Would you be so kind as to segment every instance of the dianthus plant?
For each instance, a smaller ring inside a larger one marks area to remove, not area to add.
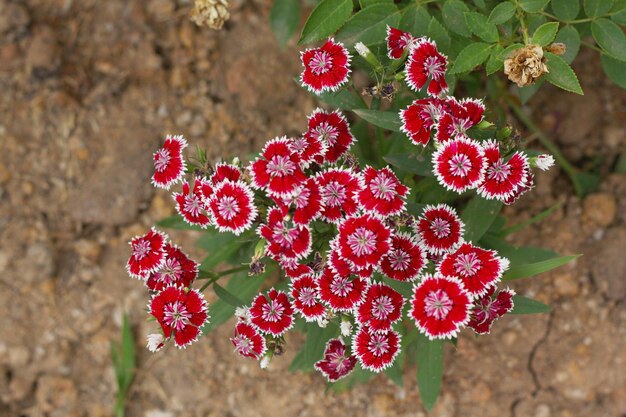
[[[209,253],[201,263],[194,262],[157,227],[131,240],[132,253],[126,266],[130,275],[147,285],[149,315],[156,320],[154,334],[148,335],[148,348],[155,352],[165,346],[187,347],[208,331],[235,315],[230,343],[235,353],[266,367],[287,349],[291,329],[306,333],[306,341],[291,363],[291,370],[316,369],[330,383],[341,388],[383,372],[400,384],[404,368],[417,363],[420,392],[426,408],[433,405],[439,389],[445,341],[455,344],[460,334],[485,335],[498,328],[497,320],[508,313],[519,314],[547,311],[548,306],[516,294],[509,285],[512,280],[544,272],[571,260],[542,249],[513,247],[502,239],[519,227],[504,227],[505,219],[498,214],[502,206],[513,203],[533,187],[533,168],[548,169],[552,158],[521,149],[507,137],[511,129],[484,121],[485,107],[481,99],[453,97],[445,78],[448,62],[434,41],[389,26],[385,40],[389,61],[384,65],[361,43],[353,51],[331,38],[301,53],[301,86],[347,112],[333,108],[317,108],[303,120],[303,133],[297,137],[280,136],[267,141],[258,155],[245,164],[238,159],[209,165],[205,153],[199,150],[195,159],[186,162],[183,155],[188,142],[181,136],[168,136],[154,155],[153,185],[168,190],[177,185],[172,201],[179,214],[157,225],[206,231],[197,244]],[[364,70],[384,73],[395,81],[356,92],[352,79],[355,51]],[[218,299],[209,306],[202,293],[211,287]]]

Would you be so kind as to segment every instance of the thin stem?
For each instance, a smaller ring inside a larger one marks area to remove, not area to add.
[[[609,17],[617,13],[618,12],[608,13],[602,16],[596,16],[588,18],[577,19],[573,20],[562,20],[556,16],[546,12],[541,12],[542,15],[559,22],[565,24],[578,24],[583,23],[592,22],[600,18],[604,18]]]
[[[238,272],[248,270],[250,266],[246,265],[241,266],[229,269],[216,273],[216,275],[212,277],[200,288],[200,292],[202,292],[211,285],[216,282],[222,277]]]
[[[600,53],[603,53],[603,51],[599,48],[592,44],[586,41],[581,41],[581,44],[587,47]]]

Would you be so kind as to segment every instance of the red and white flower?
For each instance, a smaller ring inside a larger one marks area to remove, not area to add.
[[[293,222],[297,224],[307,225],[312,221],[320,217],[322,213],[322,201],[319,184],[313,178],[309,178],[302,185],[298,187],[292,195],[282,198],[282,203],[287,206],[291,206],[295,207],[293,214]]]
[[[405,51],[414,45],[419,41],[412,34],[387,25],[387,34],[386,38],[387,48],[387,56],[391,59],[400,59]]]
[[[384,218],[396,215],[402,212],[405,208],[405,199],[410,189],[401,183],[391,169],[387,167],[377,170],[369,166],[363,171],[364,186],[357,194],[359,203],[362,209],[374,215]]]
[[[188,145],[183,136],[177,136],[167,135],[167,136],[162,148],[158,149],[153,155],[153,159],[155,171],[152,177],[152,184],[157,187],[165,189],[169,189],[174,184],[182,180],[185,173],[185,162],[183,156],[183,151]]]
[[[339,225],[336,247],[340,255],[357,270],[365,269],[371,267],[377,267],[380,263],[383,256],[390,250],[391,230],[379,219],[370,215],[362,215],[362,216],[347,218]]]
[[[356,364],[356,357],[353,355],[348,355],[347,348],[343,341],[340,339],[331,339],[327,342],[323,359],[315,363],[315,369],[321,372],[329,382],[335,382],[349,374],[354,368]]]
[[[356,319],[358,323],[369,328],[373,332],[385,332],[391,329],[392,324],[396,322],[401,318],[404,301],[402,295],[389,286],[381,283],[377,283],[369,286],[366,293],[364,302],[357,308]]]
[[[406,233],[397,233],[392,237],[390,250],[383,258],[380,267],[383,273],[390,278],[400,281],[412,281],[419,275],[426,264],[426,252],[416,238]]]
[[[340,222],[343,217],[352,215],[356,213],[359,207],[356,194],[363,186],[361,176],[348,169],[334,168],[323,171],[316,176],[316,180],[320,187],[320,191],[322,202],[321,218],[329,222],[336,223]]]
[[[443,105],[445,110],[441,115],[437,123],[437,132],[435,137],[438,142],[442,143],[452,139],[463,139],[468,138],[467,131],[482,120],[485,109],[482,100],[474,99],[465,99],[459,102],[455,98],[451,97],[446,99]]]
[[[534,188],[534,176],[531,169],[527,167],[524,174],[525,175],[524,184],[517,189],[508,197],[503,200],[504,203],[508,205],[512,204],[520,198],[524,194],[531,189]]]
[[[228,180],[235,182],[241,178],[241,171],[237,166],[221,162],[223,163],[216,164],[213,174],[210,176],[210,180],[213,185],[216,186],[223,181]]]
[[[311,274],[307,274],[296,279],[291,282],[291,289],[290,293],[293,300],[293,306],[294,310],[300,313],[307,322],[313,322],[324,316],[326,308],[319,298],[319,289],[316,277]]]
[[[407,83],[412,90],[417,91],[422,89],[429,79],[431,80],[428,89],[428,94],[432,96],[438,96],[448,90],[447,83],[445,77],[447,62],[447,57],[438,51],[435,42],[428,39],[421,39],[410,50],[405,72]]]
[[[315,135],[305,134],[302,136],[291,138],[289,143],[291,151],[299,156],[302,168],[306,168],[317,159],[322,160],[327,151],[328,142],[324,141],[321,135]]]
[[[266,248],[266,253],[270,256],[280,259],[280,258],[301,259],[309,255],[311,251],[311,233],[308,226],[298,225],[289,225],[284,213],[280,208],[273,208],[269,210],[267,217],[267,224],[262,224],[257,231],[259,235],[267,240],[268,244]]]
[[[471,297],[458,279],[439,275],[426,275],[420,283],[414,287],[409,316],[413,318],[421,333],[425,334],[430,340],[456,337],[460,329],[467,324],[470,318]]]
[[[334,41],[331,37],[321,47],[308,49],[301,53],[301,59],[304,69],[300,77],[300,83],[311,92],[319,95],[326,91],[336,91],[347,82],[349,78],[351,57],[342,43]]]
[[[527,173],[530,169],[527,157],[520,152],[516,152],[509,160],[505,162],[500,153],[499,146],[496,141],[490,140],[483,144],[484,153],[487,163],[484,181],[477,190],[480,195],[487,199],[497,199],[503,201],[513,196],[517,190],[525,186],[527,178]]]
[[[326,149],[323,155],[316,155],[315,160],[320,164],[324,162],[333,163],[337,161],[342,155],[346,153],[355,141],[355,139],[350,130],[348,122],[344,115],[339,110],[327,111],[317,107],[308,117],[308,130],[303,135],[315,141],[320,141]]]
[[[266,353],[266,345],[265,338],[263,337],[255,326],[244,322],[238,322],[236,325],[234,335],[229,339],[237,352],[242,356],[259,360]]]
[[[272,288],[267,295],[259,294],[253,301],[250,311],[252,324],[256,325],[263,333],[271,334],[276,337],[282,335],[293,326],[293,308],[286,294],[282,291],[278,291]]]
[[[362,326],[354,336],[352,346],[352,350],[363,368],[375,372],[379,372],[391,366],[400,350],[400,336],[397,332],[390,330],[383,332],[374,332],[366,326]]]
[[[238,235],[250,228],[257,215],[257,210],[254,204],[254,194],[247,184],[242,181],[233,181],[226,179],[217,185],[209,202],[209,207],[212,223],[217,227],[220,232],[224,232],[228,231]]]
[[[202,333],[202,327],[208,320],[208,305],[202,294],[198,291],[194,289],[189,290],[171,286],[165,289],[154,296],[149,304],[150,314],[156,318],[162,329],[166,339],[170,338],[173,334],[175,345],[180,348],[184,348],[196,340]]]
[[[434,172],[440,184],[447,189],[460,193],[468,189],[478,187],[483,181],[485,176],[486,164],[482,148],[478,142],[468,139],[456,139],[444,142],[433,155],[433,160]]]
[[[292,279],[295,279],[307,274],[311,274],[315,271],[309,266],[304,264],[298,263],[297,259],[283,257],[279,257],[278,261],[286,276]]]
[[[514,291],[508,288],[496,292],[495,287],[491,287],[485,295],[475,301],[474,305],[471,311],[471,317],[468,326],[472,328],[477,334],[488,334],[494,321],[512,310],[514,306],[513,301]]]
[[[342,257],[339,252],[336,245],[338,241],[334,240],[331,243],[331,250],[328,251],[328,257],[327,261],[328,265],[336,274],[343,275],[349,275],[354,274],[359,276],[359,277],[367,279],[371,277],[373,273],[373,267],[371,267],[359,270],[357,269],[343,258]]]
[[[333,311],[343,311],[348,312],[364,301],[364,294],[367,287],[367,282],[358,277],[347,275],[339,275],[333,272],[330,268],[326,267],[322,273],[318,281],[319,289],[319,295],[322,300],[329,305]]]
[[[209,200],[213,192],[212,187],[208,181],[197,177],[194,184],[193,192],[190,192],[190,187],[188,183],[184,183],[182,187],[182,193],[174,193],[173,196],[176,202],[176,210],[188,224],[199,226],[205,229],[210,223],[210,219],[206,212],[208,208],[206,204]]]
[[[419,235],[426,250],[435,255],[451,251],[463,242],[464,224],[452,208],[444,204],[440,204],[435,206],[430,205],[426,206],[416,225],[416,231]]]
[[[300,159],[298,155],[290,150],[289,141],[286,137],[278,137],[267,142],[261,153],[260,157],[250,164],[252,186],[258,189],[265,189],[270,195],[277,196],[284,196],[292,194],[301,183],[305,181],[306,177],[300,166]]]
[[[127,271],[131,277],[145,279],[151,273],[161,268],[165,260],[165,252],[164,250],[168,235],[153,228],[148,233],[142,236],[135,236],[129,243],[132,249],[132,252],[126,266]]]
[[[459,278],[462,282],[466,290],[474,297],[479,297],[486,293],[488,289],[495,286],[500,280],[504,271],[508,268],[509,263],[508,259],[497,256],[497,252],[480,248],[469,243],[465,243],[453,253],[446,254],[441,262],[438,266],[438,272],[445,276],[454,276]]]
[[[164,247],[165,257],[163,264],[158,270],[150,274],[146,282],[147,287],[153,291],[162,291],[165,287],[172,286],[183,288],[189,288],[198,275],[198,264],[192,260],[181,250],[175,245],[166,242]]]
[[[423,99],[417,99],[405,109],[400,111],[400,118],[402,122],[401,130],[417,145],[426,145],[430,141],[432,129],[437,125],[439,119],[444,112],[444,101],[438,98],[427,98]]]

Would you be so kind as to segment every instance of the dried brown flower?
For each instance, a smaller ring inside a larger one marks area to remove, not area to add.
[[[225,21],[229,19],[230,15],[228,9],[228,0],[195,0],[194,9],[192,10],[190,18],[196,25],[201,26],[205,25],[213,29],[221,29]]]
[[[547,50],[545,51],[552,53],[556,55],[563,55],[566,51],[566,45],[563,43],[553,43],[545,49]]]
[[[524,87],[533,83],[545,73],[549,72],[545,62],[543,51],[540,45],[526,45],[525,47],[515,50],[511,56],[504,61],[504,71],[510,80],[514,82],[520,87]]]

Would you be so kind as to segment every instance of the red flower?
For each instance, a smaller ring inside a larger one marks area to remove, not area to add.
[[[318,285],[317,280],[312,274],[308,274],[296,279],[291,282],[291,291],[290,293],[293,299],[293,306],[294,310],[300,313],[307,322],[312,322],[325,315],[325,306],[320,302]]]
[[[244,322],[240,322],[236,324],[234,336],[229,339],[237,352],[242,356],[259,360],[266,351],[266,345],[265,338],[261,335],[256,327]]]
[[[348,375],[354,368],[356,364],[356,359],[354,355],[347,355],[347,350],[345,345],[341,339],[331,339],[327,342],[323,359],[315,363],[315,369],[321,372],[329,382],[334,382]]]
[[[349,66],[351,57],[342,43],[335,42],[331,37],[319,48],[306,49],[301,55],[301,59],[304,69],[300,77],[301,84],[312,92],[318,95],[326,91],[336,91],[344,84],[348,81],[350,70]]]
[[[424,99],[417,99],[405,109],[400,111],[400,118],[402,122],[401,130],[416,144],[425,145],[429,142],[433,128],[437,123],[444,111],[444,104],[442,100],[437,98],[428,98]]]
[[[400,335],[396,332],[392,330],[377,333],[373,332],[368,327],[362,326],[355,335],[353,339],[352,349],[362,367],[374,372],[379,372],[391,366],[400,350]]]
[[[289,144],[291,151],[299,156],[302,168],[306,168],[317,159],[322,160],[327,151],[328,142],[323,140],[322,135],[308,134],[305,133],[303,136],[291,138]]]
[[[398,321],[401,317],[404,300],[402,295],[389,286],[380,283],[370,285],[365,295],[365,301],[358,307],[356,319],[359,324],[366,326],[373,332],[385,332],[391,329],[392,324]]]
[[[355,139],[350,131],[348,122],[343,114],[338,110],[328,112],[318,108],[308,116],[308,129],[304,136],[309,138],[314,141],[320,141],[326,149],[323,155],[319,155],[315,156],[315,160],[320,164],[324,162],[333,163],[337,161],[354,143]]]
[[[506,163],[501,156],[498,144],[494,140],[489,140],[483,144],[484,153],[487,164],[484,181],[478,189],[478,193],[486,199],[496,199],[504,201],[512,197],[518,189],[522,188],[526,185],[527,177],[527,173],[530,169],[527,157],[523,154],[517,151]]]
[[[401,281],[410,281],[414,280],[426,265],[426,256],[425,251],[412,235],[401,233],[396,233],[392,238],[390,251],[383,257],[380,267],[383,273],[390,278]]]
[[[479,123],[482,119],[485,108],[481,100],[473,99],[466,99],[459,102],[453,97],[445,100],[444,106],[445,111],[438,120],[436,139],[439,142],[445,142],[453,138],[460,139],[468,138],[467,131],[472,127]]]
[[[524,194],[531,189],[534,188],[534,177],[532,172],[530,168],[526,168],[524,173],[525,175],[524,183],[517,189],[508,197],[503,200],[504,203],[508,205],[512,204]]]
[[[483,151],[479,143],[473,140],[467,139],[456,139],[445,142],[433,155],[433,161],[434,171],[439,183],[447,189],[461,193],[465,190],[479,186],[484,179],[486,164]]]
[[[318,281],[320,298],[330,306],[333,311],[342,311],[349,312],[363,301],[364,294],[367,284],[363,279],[356,277],[346,276],[335,274],[330,268],[326,267]]]
[[[504,271],[508,268],[509,263],[507,259],[497,256],[497,252],[476,247],[469,243],[465,243],[453,253],[446,254],[438,267],[438,272],[445,276],[454,276],[459,278],[463,283],[467,291],[474,297],[481,296],[486,293],[488,289],[495,286],[500,280]]]
[[[404,199],[407,195],[409,191],[407,187],[401,183],[391,169],[387,167],[377,170],[369,166],[363,170],[364,186],[357,194],[359,202],[363,210],[380,217],[384,218],[396,215],[402,212],[405,208],[405,203]]]
[[[266,189],[269,195],[278,196],[284,196],[292,194],[296,189],[306,178],[300,166],[300,159],[297,154],[293,153],[289,146],[289,140],[285,137],[280,137],[267,142],[262,152],[260,157],[250,164],[252,186],[258,189]]]
[[[182,180],[185,173],[185,164],[182,153],[183,149],[187,147],[187,143],[183,136],[176,136],[168,135],[162,147],[153,154],[153,158],[155,171],[152,177],[152,184],[157,187],[161,188],[168,189],[174,184]]]
[[[279,258],[302,259],[309,255],[311,251],[311,234],[308,226],[298,225],[289,226],[282,210],[274,207],[269,210],[267,217],[267,224],[262,224],[257,231],[259,235],[267,240],[268,244],[266,248],[266,253],[273,257]]]
[[[386,38],[387,46],[387,56],[391,59],[400,59],[405,51],[418,42],[418,39],[414,38],[412,34],[403,31],[395,28],[393,28],[387,25],[387,34]]]
[[[339,223],[344,215],[349,216],[355,214],[358,208],[356,193],[363,187],[362,182],[362,178],[351,170],[338,168],[333,168],[322,172],[317,175],[316,179],[320,187],[320,192],[322,200],[322,206],[321,216],[323,220],[334,223]]]
[[[196,341],[202,332],[201,328],[208,320],[208,306],[202,294],[196,290],[188,290],[171,286],[166,288],[153,297],[149,306],[151,315],[154,316],[160,325],[166,338],[169,338],[173,333],[176,347],[183,348]]]
[[[345,220],[338,226],[337,247],[340,255],[357,270],[365,269],[371,267],[377,267],[380,263],[383,256],[389,251],[390,247],[391,230],[378,218],[368,215],[363,215],[358,217],[352,217]]]
[[[190,287],[193,282],[196,278],[198,274],[198,264],[192,260],[176,246],[168,243],[164,245],[165,259],[161,267],[150,275],[146,282],[147,287],[153,291],[162,291],[165,287],[172,286],[183,288]]]
[[[205,228],[211,223],[206,211],[208,209],[207,204],[213,192],[212,188],[209,182],[200,178],[196,178],[193,189],[193,193],[190,193],[190,187],[188,183],[184,183],[182,189],[182,193],[174,193],[173,196],[177,203],[176,207],[177,211],[187,223]]]
[[[237,166],[225,163],[216,164],[214,173],[211,175],[210,180],[213,185],[216,186],[220,183],[225,180],[229,180],[234,182],[238,181],[241,177],[241,171]]]
[[[409,87],[415,91],[421,90],[430,77],[431,81],[428,87],[428,94],[432,96],[438,96],[448,90],[448,86],[444,77],[446,72],[447,60],[446,56],[440,53],[437,49],[435,42],[428,39],[421,39],[416,45],[411,48],[406,66],[406,80]]]
[[[298,278],[304,275],[313,273],[313,269],[307,265],[298,263],[296,259],[283,257],[278,257],[278,259],[280,266],[284,271],[286,276],[292,279]]]
[[[471,317],[468,326],[472,328],[477,334],[488,334],[494,321],[512,310],[514,306],[512,298],[516,292],[508,288],[495,293],[495,287],[491,287],[485,295],[475,301],[474,305],[471,312]]]
[[[320,217],[322,210],[322,203],[319,185],[317,183],[314,178],[309,178],[309,179],[296,189],[296,190],[291,196],[283,197],[282,203],[287,206],[292,205],[296,208],[293,213],[293,222],[297,224],[307,225],[312,221]]]
[[[445,204],[440,204],[435,206],[429,205],[425,207],[422,215],[419,219],[417,223],[416,229],[425,248],[431,253],[436,255],[451,251],[457,246],[463,242],[463,237],[464,225],[453,209]]]
[[[126,269],[130,276],[136,278],[145,278],[151,273],[161,268],[165,259],[165,254],[164,249],[168,236],[164,233],[152,228],[148,233],[142,236],[135,236],[129,243],[132,249],[132,254],[127,262]]]
[[[409,316],[413,318],[421,333],[425,334],[430,339],[442,339],[456,337],[461,327],[467,324],[470,318],[471,298],[460,281],[455,278],[438,275],[433,276],[427,275],[419,284],[415,286]]]
[[[237,235],[250,228],[257,215],[257,210],[254,204],[254,196],[252,191],[247,184],[242,181],[233,181],[226,179],[221,182],[217,185],[209,202],[209,206],[212,222],[217,227],[220,232],[230,231]]]
[[[277,337],[282,335],[293,326],[293,308],[286,294],[282,291],[278,291],[272,288],[269,292],[267,296],[260,294],[254,299],[250,311],[252,324],[256,325],[262,332],[270,334]]]
[[[373,272],[373,267],[371,267],[359,270],[357,269],[343,258],[341,256],[336,246],[337,241],[333,240],[331,243],[331,250],[328,251],[328,257],[327,262],[332,271],[339,275],[348,275],[355,274],[362,278],[368,279],[372,276]]]

